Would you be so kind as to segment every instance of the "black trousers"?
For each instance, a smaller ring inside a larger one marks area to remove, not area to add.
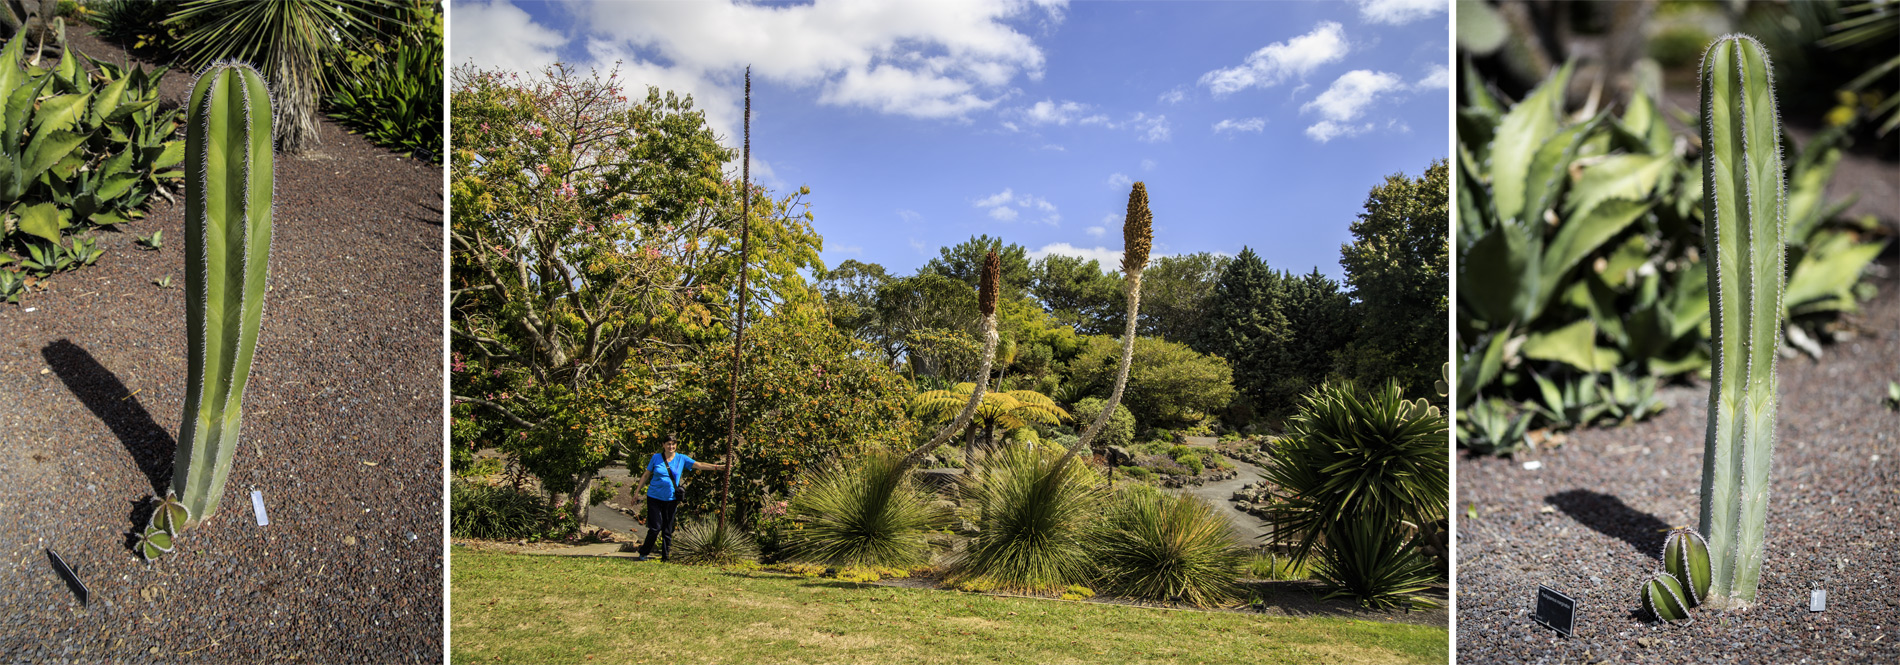
[[[648,556],[653,550],[657,536],[660,542],[659,552],[661,561],[665,562],[669,558],[672,535],[674,530],[679,499],[663,500],[647,497],[647,533],[644,541],[639,550],[640,556]]]

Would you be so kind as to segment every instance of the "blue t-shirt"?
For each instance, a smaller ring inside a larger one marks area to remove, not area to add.
[[[671,462],[664,461],[661,453],[654,453],[649,460],[646,468],[651,477],[647,491],[647,497],[662,500],[675,500],[677,487],[675,480],[683,480],[686,472],[692,469],[695,464],[694,460],[682,453],[675,453]]]

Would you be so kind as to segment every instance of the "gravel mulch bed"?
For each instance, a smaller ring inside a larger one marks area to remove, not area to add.
[[[1756,605],[1727,613],[1696,610],[1689,625],[1657,624],[1639,610],[1638,584],[1660,564],[1658,552],[1667,527],[1695,524],[1707,405],[1707,383],[1664,391],[1672,408],[1650,421],[1623,428],[1577,431],[1560,447],[1521,454],[1514,459],[1461,456],[1456,473],[1458,488],[1457,647],[1459,663],[1714,662],[1761,663],[1900,663],[1900,475],[1900,416],[1881,405],[1888,381],[1900,379],[1900,284],[1886,278],[1861,320],[1873,333],[1830,346],[1823,360],[1783,359],[1779,364],[1781,394],[1765,561]],[[1568,640],[1530,620],[1537,584],[1548,584],[1579,599],[1577,634]],[[1809,612],[1811,589],[1827,590],[1826,611]]]
[[[106,253],[95,267],[57,276],[18,306],[0,306],[0,511],[8,517],[0,547],[0,662],[440,662],[442,643],[441,168],[389,153],[325,121],[320,148],[310,157],[277,157],[274,243],[265,316],[245,403],[243,438],[219,511],[209,522],[182,534],[177,552],[147,565],[130,548],[129,534],[151,509],[141,503],[169,483],[185,386],[183,208],[162,203],[123,231],[96,234]],[[48,547],[76,566],[92,596],[84,606],[50,565]],[[124,56],[75,28],[70,35],[83,53],[117,63]],[[161,87],[172,104],[187,92],[190,77],[173,72]],[[251,489],[262,490],[271,524],[258,527],[249,504]],[[163,251],[138,251],[133,238],[163,230]],[[171,289],[152,284],[170,274]]]

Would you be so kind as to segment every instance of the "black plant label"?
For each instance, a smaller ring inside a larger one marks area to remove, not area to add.
[[[1538,585],[1536,605],[1532,618],[1536,622],[1554,630],[1567,639],[1573,635],[1578,602],[1573,598],[1548,586]]]

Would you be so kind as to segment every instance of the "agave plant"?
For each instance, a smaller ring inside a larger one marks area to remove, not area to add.
[[[1385,609],[1405,603],[1418,607],[1436,607],[1438,602],[1418,594],[1434,584],[1438,576],[1430,558],[1422,553],[1419,547],[1391,524],[1370,516],[1357,516],[1329,532],[1326,552],[1320,559],[1314,576],[1330,589],[1325,598],[1348,597],[1371,609]]]
[[[1237,597],[1236,579],[1248,556],[1228,518],[1199,497],[1161,494],[1144,485],[1133,485],[1121,492],[1092,545],[1101,578],[1100,586],[1123,596],[1159,602],[1178,602],[1201,608],[1230,605]]]
[[[904,457],[888,452],[874,453],[849,465],[839,464],[818,474],[808,487],[792,498],[788,511],[802,526],[790,534],[789,550],[791,559],[843,567],[856,566],[907,568],[928,564],[931,553],[925,534],[948,524],[950,513],[938,504],[932,494],[916,486],[907,472]]]

